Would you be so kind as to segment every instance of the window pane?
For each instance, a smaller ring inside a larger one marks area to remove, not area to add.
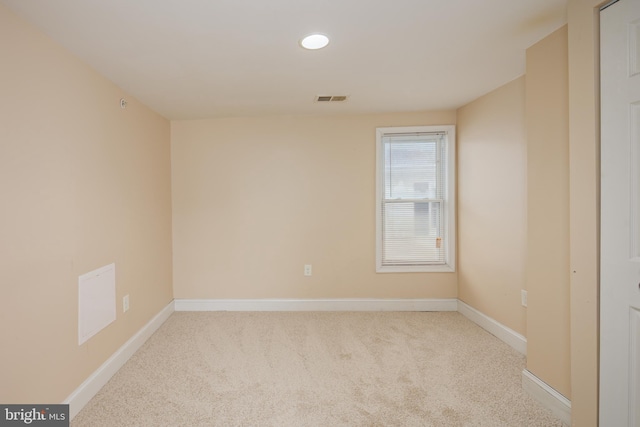
[[[409,199],[440,198],[437,189],[438,160],[437,155],[437,141],[423,141],[419,140],[396,142],[390,139],[384,144],[385,156],[385,184],[385,199]]]
[[[382,204],[384,225],[382,256],[383,265],[444,264],[444,243],[442,239],[442,204],[438,202],[390,202]]]
[[[414,126],[376,128],[376,202],[376,272],[406,272],[455,271],[455,173],[452,162],[455,157],[455,126]]]

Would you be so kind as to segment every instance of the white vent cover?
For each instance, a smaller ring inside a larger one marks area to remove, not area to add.
[[[346,95],[318,95],[315,100],[317,102],[343,102],[348,100],[348,96]]]

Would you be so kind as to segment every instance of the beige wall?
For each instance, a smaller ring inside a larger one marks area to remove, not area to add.
[[[527,369],[568,398],[571,396],[570,373],[569,273],[569,179],[567,30],[564,26],[527,50],[526,77],[527,178],[527,249],[526,282],[528,293],[527,326]]]
[[[521,304],[521,289],[525,288],[526,206],[526,143],[524,122],[525,90],[525,78],[521,77],[458,109],[458,186],[459,298],[463,301],[506,326],[526,336],[526,310]]]
[[[574,426],[597,426],[598,413],[598,339],[599,215],[599,120],[598,29],[599,23],[596,7],[602,2],[591,0],[568,0],[569,85],[570,179],[570,231],[571,351],[572,419]]]
[[[455,111],[425,113],[377,115],[240,118],[171,122],[172,158],[174,258],[174,291],[177,298],[456,298],[456,273],[433,273],[375,274],[375,127],[444,124],[455,124]],[[313,277],[303,277],[303,264],[313,264]]]
[[[0,70],[0,196],[0,288],[3,304],[0,314],[0,403],[61,402],[141,327],[171,301],[170,132],[168,121],[147,109],[0,5],[0,51],[2,55]],[[116,264],[117,298],[130,294],[131,310],[123,316],[118,303],[117,320],[82,346],[78,346],[78,275],[113,262]],[[118,105],[121,97],[129,99],[129,107],[122,111]]]

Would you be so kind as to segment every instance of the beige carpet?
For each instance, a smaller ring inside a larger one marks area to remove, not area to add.
[[[208,312],[204,313],[174,313],[168,320],[74,419],[71,426],[449,426],[562,426],[561,422],[525,394],[521,387],[521,373],[524,367],[524,357],[458,313],[388,312],[332,313],[268,313]]]

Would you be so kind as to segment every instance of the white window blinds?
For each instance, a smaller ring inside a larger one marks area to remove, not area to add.
[[[448,260],[448,211],[446,213],[448,192],[448,134],[444,131],[433,132],[393,133],[385,132],[379,135],[378,162],[378,228],[378,267],[444,266]]]

